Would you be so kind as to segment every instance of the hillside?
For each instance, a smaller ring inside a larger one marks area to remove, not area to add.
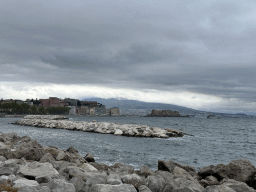
[[[143,116],[150,113],[152,109],[169,110],[177,111],[182,115],[195,115],[205,113],[205,112],[200,111],[188,108],[170,104],[156,103],[143,102],[134,100],[130,100],[120,99],[120,100],[112,98],[111,99],[95,98],[89,98],[84,100],[96,101],[101,104],[106,105],[107,108],[118,107],[120,110],[122,115],[141,115]]]

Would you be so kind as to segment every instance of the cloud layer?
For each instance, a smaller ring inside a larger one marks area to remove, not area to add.
[[[256,3],[252,1],[220,1],[214,0],[201,2],[197,1],[162,1],[152,2],[141,0],[99,1],[47,1],[41,2],[30,0],[5,0],[1,2],[0,13],[0,35],[0,80],[2,85],[0,93],[3,98],[11,98],[21,87],[26,85],[26,94],[30,93],[37,97],[41,96],[46,97],[53,96],[51,88],[52,84],[59,91],[75,98],[84,97],[89,92],[96,94],[95,90],[101,92],[102,97],[123,97],[135,100],[134,90],[149,96],[151,101],[165,101],[169,103],[195,108],[223,111],[246,112],[254,112],[256,99],[255,73],[256,69],[254,49],[255,45]],[[160,98],[154,96],[155,91],[164,95]],[[143,95],[136,99],[147,100]],[[112,90],[115,95],[105,90]],[[36,92],[34,92],[32,87],[36,87]],[[196,100],[190,99],[190,97],[198,98]],[[8,87],[9,93],[4,90]],[[68,87],[71,91],[66,91]],[[79,92],[84,89],[84,93]]]

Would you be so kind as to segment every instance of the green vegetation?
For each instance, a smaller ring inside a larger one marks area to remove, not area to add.
[[[42,106],[37,107],[35,106],[30,106],[27,104],[26,103],[18,104],[14,102],[10,103],[0,103],[0,113],[9,114],[68,114],[70,108],[64,107],[51,107],[45,108]]]
[[[49,107],[44,110],[49,114],[68,114],[68,113],[70,109],[71,108],[63,107]]]

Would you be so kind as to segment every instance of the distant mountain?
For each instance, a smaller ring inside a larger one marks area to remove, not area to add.
[[[177,111],[182,115],[195,115],[205,113],[207,112],[204,112],[200,111],[189,108],[184,107],[170,104],[156,103],[144,102],[135,100],[131,100],[121,99],[120,100],[112,98],[111,99],[95,98],[84,99],[90,101],[96,101],[104,105],[108,108],[117,107],[120,109],[122,115],[146,115],[150,113],[152,109],[168,110]]]

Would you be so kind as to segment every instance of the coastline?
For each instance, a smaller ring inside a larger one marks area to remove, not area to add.
[[[0,115],[0,118],[23,118],[27,115]]]
[[[166,161],[158,160],[158,166],[156,172],[145,166],[137,170],[129,165],[113,162],[113,165],[108,165],[96,162],[92,154],[88,153],[83,158],[75,148],[70,147],[66,150],[62,150],[52,146],[42,146],[36,141],[27,136],[20,137],[15,133],[0,133],[0,166],[1,174],[0,183],[8,182],[10,186],[18,189],[18,192],[39,191],[88,192],[100,192],[105,191],[118,192],[122,191],[133,192],[154,192],[161,191],[166,192],[170,191],[177,192],[207,192],[211,191],[246,192],[244,191],[254,192],[255,182],[256,169],[250,161],[244,159],[234,160],[226,165],[221,164],[214,166],[204,167],[197,172],[193,167],[180,164],[171,160]]]

